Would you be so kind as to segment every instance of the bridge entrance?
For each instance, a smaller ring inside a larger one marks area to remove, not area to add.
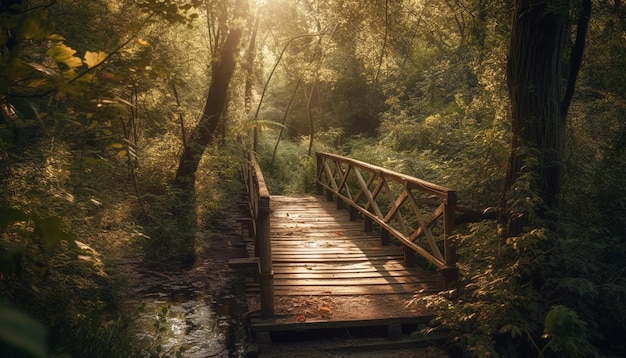
[[[402,325],[429,322],[435,314],[417,303],[415,295],[432,293],[448,286],[456,269],[453,243],[449,237],[454,225],[455,191],[343,157],[318,153],[318,193],[327,195],[270,196],[253,155],[251,165],[245,172],[252,218],[249,222],[248,258],[232,261],[234,267],[247,267],[251,274],[247,284],[247,299],[250,312],[250,329],[259,342],[269,341],[270,333],[280,331],[300,331],[310,329],[379,326],[388,327],[389,332],[397,332]],[[429,265],[435,269],[429,271],[421,267]]]

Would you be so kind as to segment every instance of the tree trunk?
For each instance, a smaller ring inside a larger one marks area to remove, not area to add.
[[[566,66],[564,51],[568,33],[570,5],[569,0],[516,0],[514,5],[508,66],[508,86],[512,109],[512,149],[505,184],[505,208],[508,212],[507,235],[512,236],[518,234],[530,215],[536,215],[542,219],[549,210],[554,209],[559,191],[566,126],[566,116],[572,91],[580,63],[573,52],[568,74],[565,70]],[[535,198],[531,202],[519,200],[518,193],[529,198],[527,190],[533,191]],[[583,31],[583,37],[578,36],[573,49],[582,49],[585,35]],[[577,31],[586,30],[586,23],[579,22]],[[525,182],[524,191],[517,181],[521,179]],[[516,201],[527,206],[511,205]],[[584,5],[589,4],[590,9],[590,1],[584,0]],[[581,17],[585,16],[585,5]]]
[[[252,91],[255,80],[255,70],[256,48],[256,39],[258,31],[259,25],[258,14],[254,21],[253,28],[249,43],[246,54],[246,63],[245,67],[246,71],[246,79],[244,95],[245,111],[246,115],[251,113],[252,107]]]
[[[215,66],[203,114],[199,122],[192,131],[180,159],[174,183],[181,189],[192,189],[195,181],[195,174],[202,156],[206,148],[211,142],[218,127],[221,115],[227,104],[228,87],[236,65],[236,55],[243,30],[242,26],[233,21],[237,25],[230,30],[220,51],[219,62]],[[235,4],[235,17],[243,18],[247,12],[247,0],[238,0]]]

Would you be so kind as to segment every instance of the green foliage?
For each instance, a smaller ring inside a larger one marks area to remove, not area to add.
[[[3,343],[13,347],[27,352],[33,357],[41,358],[46,357],[46,329],[41,323],[36,321],[29,316],[18,310],[14,307],[3,302],[0,302],[0,348]]]
[[[194,10],[204,5],[204,2],[200,0],[175,1],[171,0],[166,1],[154,0],[143,0],[135,2],[137,6],[144,11],[157,14],[170,23],[176,23],[187,24],[200,16]]]
[[[111,282],[104,271],[97,253],[85,244],[76,245],[71,236],[61,229],[61,220],[57,217],[41,219],[23,211],[4,206],[0,209],[2,216],[0,251],[0,274],[4,279],[0,287],[0,294],[5,299],[29,313],[32,317],[18,311],[15,307],[2,304],[3,318],[0,328],[0,338],[7,344],[26,350],[35,356],[45,356],[49,346],[51,350],[66,350],[80,356],[110,356],[109,353],[124,352],[133,344],[132,340],[124,339],[128,334],[120,316],[114,324],[109,322],[106,304],[114,303],[114,297],[110,291]],[[90,342],[90,344],[75,345],[75,342]],[[45,336],[46,329],[49,333],[49,339]],[[64,295],[58,295],[60,289]]]
[[[557,305],[552,307],[546,316],[545,320],[543,337],[549,340],[543,349],[549,349],[555,352],[561,352],[568,357],[600,357],[599,351],[589,343],[589,339],[585,322],[579,319],[577,313],[561,305]]]
[[[34,245],[45,250],[49,250],[55,248],[63,240],[71,247],[76,247],[72,237],[61,228],[61,220],[57,217],[50,217],[42,218],[8,206],[3,203],[0,207],[0,229],[4,232],[6,236],[12,239],[5,242],[0,242],[0,275],[4,276],[8,276],[20,273],[25,265],[35,269],[43,275],[47,270],[47,263],[40,257],[29,255],[30,251],[29,247]]]
[[[318,2],[266,1],[262,5],[255,64],[248,79],[243,67],[230,88],[231,105],[224,114],[224,141],[209,149],[197,175],[196,192],[186,197],[170,184],[184,137],[201,115],[215,54],[211,51],[220,47],[230,1],[95,1],[22,2],[14,11],[0,11],[0,175],[2,182],[0,218],[0,295],[48,328],[51,354],[81,356],[132,356],[141,351],[128,329],[130,317],[120,314],[117,292],[123,289],[112,267],[117,256],[137,252],[148,262],[188,258],[206,242],[196,242],[198,231],[216,231],[230,225],[228,211],[238,190],[238,166],[244,157],[231,138],[244,133],[245,102],[254,101],[262,85],[264,60],[271,64],[288,39],[303,34],[312,35],[290,44],[268,89],[260,124],[280,121],[296,81],[302,81],[291,108],[275,160],[271,159],[278,131],[262,128],[258,152],[271,194],[313,192],[316,160],[307,154],[312,118],[314,150],[341,153],[458,190],[460,205],[478,208],[499,206],[509,151],[509,102],[504,84],[512,2],[388,2],[338,1]],[[503,223],[485,222],[458,227],[459,281],[455,290],[428,297],[429,304],[442,310],[437,322],[451,333],[450,348],[454,356],[563,356],[626,355],[623,343],[626,319],[624,270],[626,199],[625,71],[623,8],[599,1],[594,6],[586,59],[569,119],[560,207],[541,222],[532,214],[543,202],[537,191],[535,154],[527,153],[525,165],[507,199],[507,207],[528,215],[528,222],[516,237],[502,237]],[[155,356],[180,355],[160,348],[142,350]],[[159,313],[157,330],[166,323],[168,312]],[[79,238],[86,246],[73,247],[71,238]],[[17,320],[28,326],[33,322],[20,315]]]
[[[514,355],[523,356],[601,356],[621,351],[618,337],[624,332],[619,322],[623,322],[624,310],[615,298],[624,293],[624,282],[620,278],[619,265],[613,260],[589,260],[590,257],[606,257],[607,252],[622,247],[617,241],[591,239],[581,236],[582,229],[564,225],[555,231],[538,225],[534,220],[518,237],[507,238],[504,245],[499,227],[494,221],[471,225],[471,231],[459,237],[458,246],[460,277],[456,290],[425,298],[429,305],[442,311],[437,321],[441,326],[454,332],[454,346],[474,356]]]
[[[282,140],[278,148],[278,152],[273,162],[271,160],[277,133],[271,130],[267,129],[261,133],[258,147],[259,163],[263,171],[265,180],[269,190],[272,195],[278,195],[292,193],[309,193],[315,191],[315,179],[316,161],[314,157],[308,155],[308,138],[304,137],[298,142]]]
[[[176,161],[176,151],[180,146],[180,126],[165,114],[175,111],[174,100],[169,95],[172,69],[166,60],[180,59],[182,51],[172,50],[157,61],[151,50],[156,38],[167,39],[156,23],[148,25],[136,7],[129,2],[118,3],[107,1],[79,2],[54,2],[40,6],[37,2],[23,1],[24,7],[14,12],[0,12],[0,176],[2,180],[0,224],[0,296],[45,326],[48,332],[48,350],[55,355],[88,356],[138,356],[141,349],[129,328],[129,317],[121,313],[120,294],[124,287],[109,259],[116,260],[131,237],[146,237],[146,231],[136,223],[142,223],[141,203],[163,204],[163,199],[149,201],[151,192],[163,193]],[[199,68],[185,64],[189,71],[177,71],[179,89],[183,80],[193,78],[200,82],[203,76],[188,74]],[[186,4],[177,4],[177,11],[186,11],[186,20],[197,17]],[[202,102],[197,96],[183,95],[181,101]],[[181,250],[181,245],[170,241],[171,251]],[[186,54],[192,54],[187,44],[180,44]],[[78,238],[86,243],[75,247],[73,239]],[[160,139],[169,135],[177,138],[169,142]],[[164,208],[151,206],[151,215]],[[135,174],[141,177],[134,183],[128,178]],[[143,30],[145,39],[133,39]],[[206,68],[203,63],[198,73],[205,74]],[[179,235],[173,229],[171,237]],[[147,196],[143,197],[144,182]]]

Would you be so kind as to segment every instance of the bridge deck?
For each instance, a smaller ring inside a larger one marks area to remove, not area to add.
[[[275,306],[275,315],[266,319],[256,318],[251,319],[252,332],[262,332],[324,328],[384,325],[418,322],[430,319],[433,315],[418,304],[409,305],[416,293],[435,291],[441,287],[440,275],[414,267],[404,267],[403,262],[403,251],[401,247],[393,244],[381,247],[379,234],[364,232],[362,222],[350,221],[348,213],[337,209],[334,203],[325,201],[325,197],[309,196],[288,197],[284,196],[271,196],[271,231],[274,274]],[[247,283],[248,301],[251,311],[259,308],[259,285],[251,280]],[[250,245],[249,252],[253,257],[254,251]]]

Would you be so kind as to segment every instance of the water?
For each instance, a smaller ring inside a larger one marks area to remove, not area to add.
[[[138,337],[150,347],[154,355],[164,357],[176,357],[179,352],[183,357],[196,358],[216,357],[221,358],[244,357],[244,335],[243,325],[240,319],[245,306],[244,298],[245,294],[236,273],[227,268],[227,258],[234,255],[213,253],[220,256],[209,258],[200,258],[192,267],[185,269],[138,270],[141,276],[133,285],[130,302],[131,306],[138,310],[138,316],[136,329]]]

